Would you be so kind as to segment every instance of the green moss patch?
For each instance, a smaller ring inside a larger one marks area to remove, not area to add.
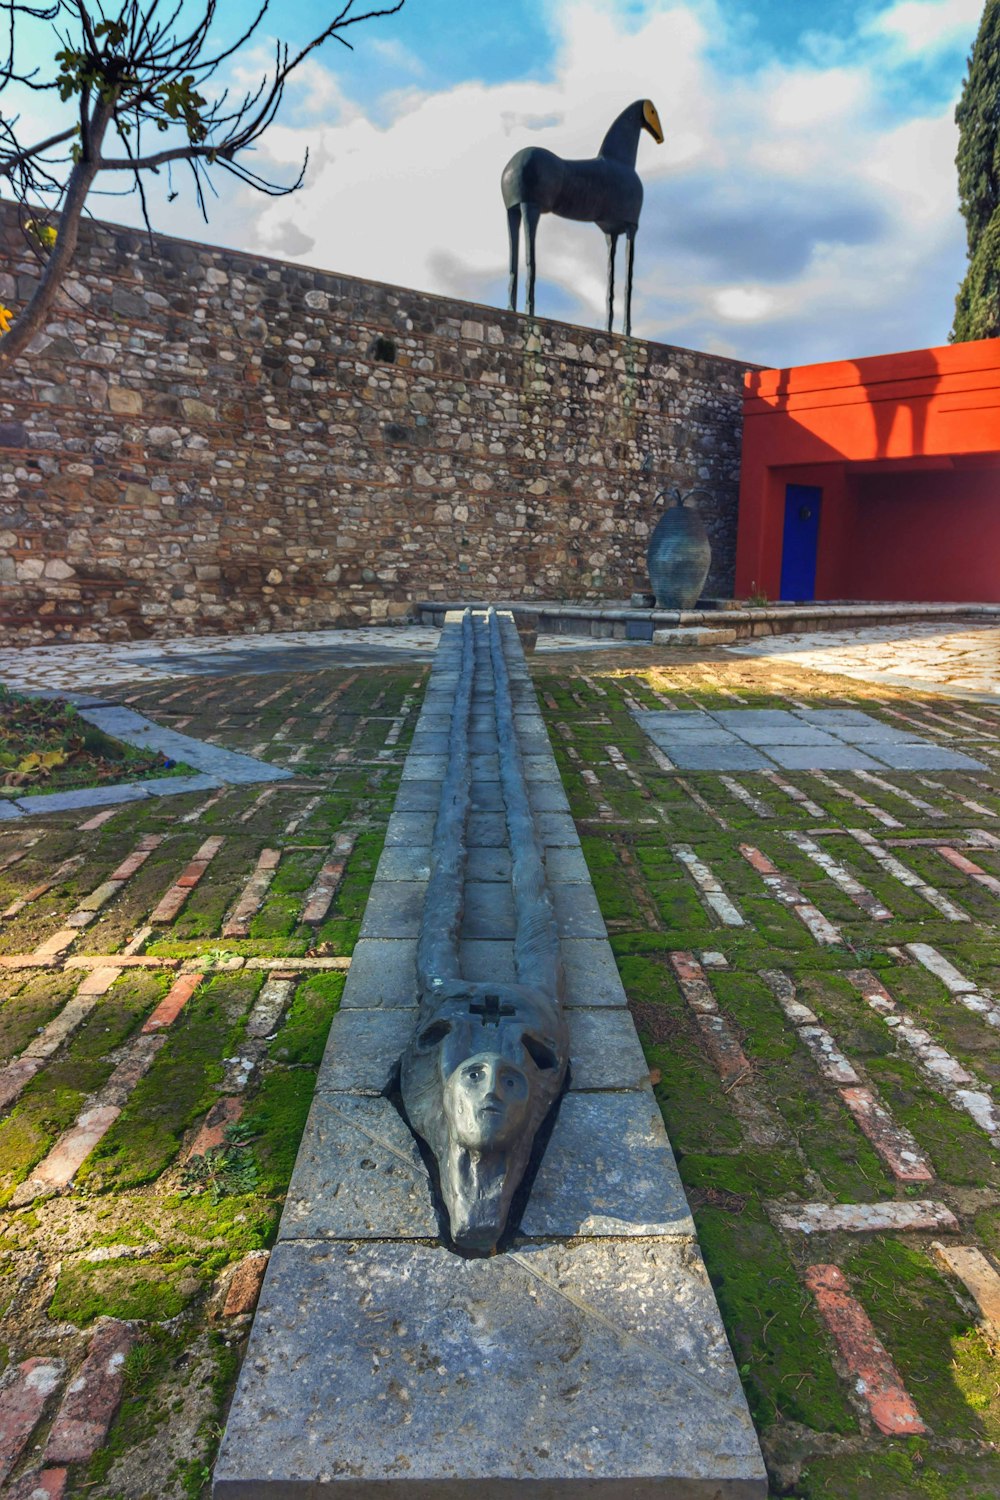
[[[241,973],[234,975],[221,974],[205,982],[167,1033],[166,1042],[146,1076],[139,1082],[121,1115],[79,1171],[76,1184],[103,1191],[111,1186],[132,1187],[154,1179],[175,1157],[183,1134],[215,1102],[223,1071],[221,1059],[236,1049],[241,1028],[233,1020],[249,1007],[260,984],[260,976]]]
[[[48,1310],[51,1318],[85,1327],[101,1316],[152,1322],[161,1322],[176,1317],[200,1290],[201,1282],[193,1255],[136,1261],[111,1261],[92,1265],[78,1263],[63,1269]]]
[[[318,1066],[322,1058],[330,1025],[339,1005],[346,977],[343,971],[312,974],[299,984],[283,1025],[271,1046],[270,1054],[278,1062]]]
[[[697,1224],[701,1247],[727,1328],[755,1423],[764,1430],[780,1418],[804,1424],[818,1432],[847,1433],[856,1430],[857,1422],[835,1374],[821,1324],[778,1237],[762,1215],[749,1206],[739,1215],[711,1206],[698,1211]]]
[[[854,1293],[862,1303],[895,1362],[925,1422],[940,1436],[952,1438],[982,1438],[995,1443],[1000,1435],[1000,1386],[997,1382],[995,1358],[969,1315],[959,1305],[947,1280],[919,1249],[887,1236],[878,1236],[853,1249],[843,1263]]]
[[[36,1035],[39,1030],[58,1012],[74,993],[80,976],[70,973],[47,972],[31,976],[0,1008],[0,1065],[18,1055]]]

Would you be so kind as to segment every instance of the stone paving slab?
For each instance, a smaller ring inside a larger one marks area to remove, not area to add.
[[[568,1093],[561,1102],[556,1123],[538,1170],[520,1226],[520,1234],[529,1238],[605,1236],[694,1236],[694,1225],[656,1101],[649,1092],[630,1091],[610,1094]]]
[[[412,1133],[392,1103],[386,1098],[322,1092],[315,1095],[278,1230],[280,1239],[438,1239],[440,1231],[425,1168]]]
[[[316,1500],[329,1494],[357,1500],[377,1492],[415,1500],[472,1495],[484,1500],[523,1494],[615,1500],[669,1495],[677,1500],[762,1500],[768,1490],[757,1442],[701,1258],[690,1238],[526,1245],[491,1259],[463,1259],[436,1245],[408,1242],[280,1241],[272,1255],[238,1392],[214,1477],[217,1500]]]
[[[755,748],[734,739],[726,743],[699,742],[691,735],[689,744],[677,739],[666,744],[659,738],[659,746],[681,770],[756,771],[770,768],[775,764]]]
[[[825,770],[866,770],[877,771],[882,769],[882,764],[855,746],[832,742],[828,748],[809,745],[768,745],[767,753],[774,762],[783,769],[802,770],[820,769]]]
[[[968,756],[918,737],[913,731],[903,731],[859,711],[752,709],[661,712],[633,709],[633,715],[655,745],[681,770],[721,771],[782,769],[828,771],[851,770],[984,770],[985,766]]]
[[[568,1011],[571,1069],[570,1090],[635,1090],[649,1087],[649,1070],[628,1009],[601,1008],[596,1010],[569,1007]]]
[[[982,771],[987,770],[983,763],[961,752],[926,742],[916,743],[894,744],[890,752],[882,754],[880,748],[869,747],[872,754],[877,754],[888,767],[895,770],[971,770]]]
[[[372,884],[360,931],[361,938],[415,939],[418,935],[426,885],[426,881],[382,880],[376,879]]]
[[[413,1009],[341,1009],[334,1018],[317,1082],[317,1091],[381,1095],[387,1093],[394,1080],[399,1060],[412,1032],[415,1013]]]
[[[381,882],[390,881],[413,881],[426,882],[430,875],[430,847],[418,845],[389,845],[384,848],[376,870],[376,880]]]
[[[727,646],[723,650],[773,663],[924,692],[945,692],[954,697],[1000,702],[1000,631],[995,624],[973,625],[965,621],[943,620],[817,632],[800,636],[785,635]]]
[[[75,810],[82,807],[115,805],[142,800],[148,795],[144,783],[127,783],[114,786],[82,788],[47,794],[34,794],[17,799],[18,810],[25,814],[41,814]]]

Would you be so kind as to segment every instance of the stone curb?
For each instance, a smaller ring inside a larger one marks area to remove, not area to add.
[[[216,789],[222,786],[291,779],[295,773],[241,753],[227,750],[161,726],[134,711],[113,705],[79,708],[80,717],[122,742],[141,748],[159,750],[169,758],[195,766],[196,775],[125,782],[111,786],[86,788],[0,800],[0,821],[46,814]],[[40,698],[65,694],[37,694]]]

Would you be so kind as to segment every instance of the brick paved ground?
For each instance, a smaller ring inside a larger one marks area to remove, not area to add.
[[[992,1497],[1000,1491],[1000,1387],[995,1379],[1000,1239],[997,901],[1000,879],[1000,705],[922,697],[768,661],[643,650],[535,659],[540,697],[778,1495]],[[0,1356],[0,1493],[169,1499],[202,1495],[324,1043],[379,852],[424,679],[421,664],[313,671],[117,685],[114,695],[162,723],[289,767],[294,780],[3,826],[0,835]],[[777,708],[855,708],[981,759],[988,772],[675,772],[638,725],[633,710]]]

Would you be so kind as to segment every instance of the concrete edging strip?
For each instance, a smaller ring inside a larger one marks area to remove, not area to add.
[[[286,779],[294,774],[288,770],[163,727],[135,711],[111,704],[77,709],[81,717],[118,740],[137,747],[161,751],[166,757],[193,765],[197,775],[124,782],[109,786],[76,788],[61,792],[34,794],[0,801],[0,820],[10,820],[22,816],[41,816],[45,814],[215,789],[223,785],[247,784]]]

